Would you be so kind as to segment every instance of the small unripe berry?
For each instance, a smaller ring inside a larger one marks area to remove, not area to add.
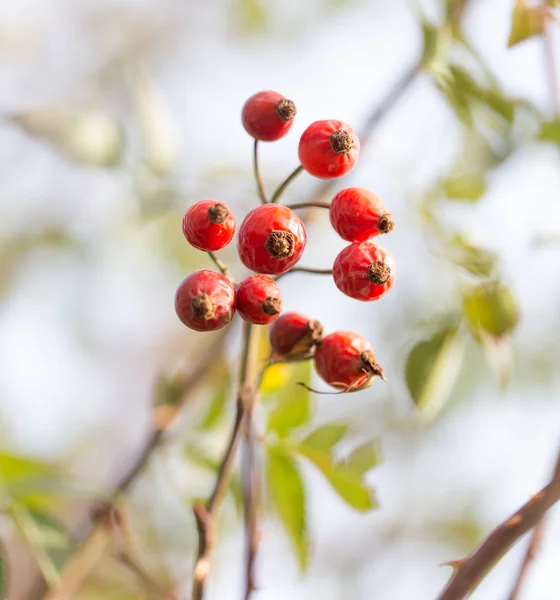
[[[262,325],[271,323],[277,319],[281,312],[282,308],[282,301],[280,289],[274,280],[265,275],[260,274],[256,274],[247,278],[238,285],[236,292],[236,308],[240,316],[246,321],[253,324]]]
[[[275,141],[287,134],[293,123],[293,120],[296,114],[296,109],[294,103],[275,91],[263,91],[254,95],[247,100],[242,111],[242,118],[243,126],[250,135],[257,140],[264,141]]]
[[[235,290],[230,280],[220,273],[208,270],[200,270],[189,275],[178,287],[175,298],[175,307],[177,315],[183,324],[196,331],[211,331],[219,329],[229,324],[235,314]]]
[[[307,239],[306,232],[302,221],[292,210],[282,205],[274,204],[265,204],[254,209],[247,214],[240,228],[237,242],[238,250],[241,260],[246,267],[256,272],[270,274],[280,274],[287,271],[298,262],[305,247]]]
[[[393,257],[386,249],[370,242],[354,243],[342,250],[335,260],[333,267],[333,278],[340,291],[353,298],[363,301],[373,301],[378,299],[389,291],[395,281],[396,273]]]
[[[269,332],[269,338],[273,355],[283,357],[290,357],[303,356],[309,353],[323,338],[323,328],[320,322],[316,320],[312,320],[307,317],[295,312],[289,312],[281,315],[271,326]]]
[[[358,137],[350,126],[338,120],[325,120],[314,122],[305,130],[300,139],[298,153],[301,164],[305,170],[314,176],[323,179],[331,179],[344,176],[353,169],[359,156],[360,144]]]
[[[363,242],[382,233],[386,233],[392,230],[394,226],[394,222],[381,199],[370,190],[359,187],[351,187],[342,190],[335,195],[330,205],[329,213],[332,226],[343,239],[352,242]]]
[[[182,221],[182,230],[188,242],[197,249],[205,251],[215,251],[223,248],[229,244],[235,232],[235,219],[231,211],[226,205],[215,200],[202,200],[191,206],[186,212]]]
[[[377,362],[371,345],[366,339],[355,333],[347,331],[337,331],[325,337],[315,351],[315,367],[320,377],[328,384],[339,389],[356,389],[369,386],[376,375],[384,379],[383,371]]]

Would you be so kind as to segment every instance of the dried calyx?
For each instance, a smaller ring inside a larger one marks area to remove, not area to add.
[[[360,368],[367,373],[372,376],[378,376],[384,381],[386,381],[383,371],[381,367],[377,362],[374,353],[370,350],[365,350],[360,355]]]
[[[368,276],[369,280],[372,284],[379,285],[383,285],[389,281],[391,274],[391,269],[385,262],[381,260],[377,260],[370,264],[368,268]]]
[[[280,299],[272,297],[267,297],[262,304],[262,309],[265,315],[272,316],[280,314],[282,307],[282,303]]]
[[[340,129],[331,134],[330,139],[330,143],[333,150],[335,152],[338,154],[343,155],[347,154],[352,148],[354,144],[354,141],[351,135],[346,131]]]
[[[211,297],[206,294],[202,293],[195,296],[191,300],[191,307],[192,313],[194,318],[208,320],[215,316],[215,305]]]
[[[295,243],[295,236],[290,232],[278,230],[274,230],[269,235],[265,243],[265,247],[269,254],[273,257],[280,260],[290,257],[294,253]]]
[[[283,121],[290,121],[295,117],[296,113],[296,108],[294,102],[288,99],[284,98],[279,101],[277,105],[276,110],[278,114]]]
[[[385,213],[379,217],[377,228],[379,232],[384,233],[388,233],[394,229],[394,219],[390,213]]]
[[[209,219],[212,223],[219,224],[225,222],[229,215],[229,211],[227,207],[220,203],[216,203],[208,209],[208,215]]]

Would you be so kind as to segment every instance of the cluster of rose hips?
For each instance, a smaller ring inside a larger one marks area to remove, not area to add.
[[[291,207],[277,204],[278,192],[273,197],[247,214],[238,231],[237,248],[242,264],[255,273],[236,285],[225,269],[220,267],[221,271],[201,270],[189,275],[180,285],[175,296],[175,306],[178,317],[186,326],[197,331],[212,331],[228,325],[236,312],[247,322],[258,325],[271,324],[270,337],[273,357],[278,360],[293,360],[314,356],[317,372],[329,384],[347,391],[366,387],[376,375],[383,376],[370,344],[358,334],[341,331],[323,337],[321,324],[295,313],[282,314],[281,292],[274,278],[290,271],[298,262],[306,246],[307,236],[304,224]],[[332,273],[336,286],[348,296],[363,301],[377,300],[391,288],[395,279],[395,266],[391,253],[369,240],[377,235],[391,231],[395,223],[377,194],[363,188],[351,187],[338,192],[328,206],[332,226],[342,238],[351,243],[335,258]],[[302,134],[299,144],[300,169],[322,179],[334,179],[349,173],[357,163],[360,147],[359,139],[351,127],[337,120],[313,122]],[[202,200],[190,207],[184,215],[182,228],[187,241],[197,249],[210,253],[217,265],[221,264],[212,253],[229,245],[235,233],[236,221],[228,205],[214,200]],[[277,141],[291,129],[296,111],[294,103],[276,92],[265,91],[252,96],[243,107],[242,120],[245,130],[257,141]]]

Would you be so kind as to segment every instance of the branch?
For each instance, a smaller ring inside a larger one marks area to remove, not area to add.
[[[270,202],[274,203],[278,202],[282,194],[288,186],[303,170],[303,166],[299,165],[279,186],[275,191],[272,196]]]
[[[330,209],[330,203],[324,202],[300,202],[302,203],[297,203],[286,206],[293,210],[298,209],[315,207],[319,208],[323,208]]]
[[[255,139],[254,146],[253,161],[254,175],[257,186],[257,190],[259,199],[260,199],[261,203],[265,204],[268,202],[263,180],[260,171],[258,159],[258,140]]]
[[[194,569],[191,600],[200,600],[204,598],[205,588],[216,540],[215,530],[217,517],[229,486],[238,448],[242,437],[244,420],[247,411],[252,405],[255,395],[255,353],[257,340],[254,327],[248,323],[244,323],[243,340],[243,348],[241,358],[239,389],[237,401],[237,411],[229,442],[221,462],[214,488],[210,497],[205,504],[199,502],[194,504],[193,509],[195,515],[199,540],[197,556]]]
[[[455,567],[455,572],[445,588],[436,600],[462,600],[470,594],[486,575],[511,548],[520,537],[538,525],[544,515],[560,498],[560,468],[557,468],[553,478],[549,484],[533,497],[523,506],[495,529],[490,534],[473,554],[464,559],[449,563]]]
[[[218,269],[224,276],[231,280],[232,279],[230,275],[229,271],[225,263],[218,258],[217,257],[214,252],[209,251],[207,253]]]
[[[275,277],[275,281],[277,281],[281,278],[289,274],[295,273],[297,272],[314,274],[321,275],[332,275],[332,269],[320,269],[308,267],[294,267],[288,271],[279,275]]]

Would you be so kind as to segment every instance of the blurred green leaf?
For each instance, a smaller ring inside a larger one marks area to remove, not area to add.
[[[63,523],[53,515],[46,511],[38,509],[28,509],[28,514],[33,521],[37,529],[37,541],[42,545],[50,548],[63,549],[67,550],[75,546]]]
[[[447,247],[449,252],[448,257],[453,263],[463,268],[470,273],[478,277],[489,278],[493,273],[496,266],[498,257],[495,252],[476,246],[470,242],[461,235],[455,235],[450,240]]]
[[[365,483],[361,475],[345,464],[336,464],[328,453],[323,452],[300,445],[295,447],[299,453],[310,461],[321,471],[337,494],[349,505],[358,511],[363,512],[369,511],[377,506],[373,492]]]
[[[268,491],[272,505],[275,509],[295,550],[300,568],[303,572],[307,567],[309,551],[309,544],[306,521],[305,492],[303,482],[297,463],[292,456],[279,446],[268,447],[266,458],[266,477]]]
[[[546,8],[541,5],[530,6],[523,0],[516,0],[512,18],[511,29],[507,47],[511,47],[529,38],[543,33],[547,14]]]
[[[180,401],[185,391],[184,386],[184,377],[181,375],[175,375],[171,376],[163,373],[156,381],[154,393],[154,400],[155,406],[168,405],[177,405]]]
[[[245,34],[259,33],[265,31],[268,25],[268,15],[265,7],[265,3],[261,0],[234,0],[232,8],[233,20],[236,28],[240,33]]]
[[[424,21],[422,25],[424,44],[423,50],[422,65],[424,69],[437,75],[446,72],[448,64],[448,58],[452,43],[452,33],[451,26],[447,23],[437,27],[428,22]]]
[[[560,119],[556,119],[558,120],[549,121],[542,124],[541,129],[539,134],[539,138],[544,141],[549,141],[554,143],[560,146]]]
[[[412,348],[407,357],[405,371],[406,382],[410,393],[415,404],[423,416],[429,419],[435,418],[441,411],[448,401],[461,369],[464,346],[464,337],[459,327],[447,327],[432,336],[429,340],[421,341]]]
[[[3,600],[7,599],[8,590],[9,582],[9,570],[8,555],[3,543],[0,539],[0,599]]]
[[[305,424],[310,417],[311,408],[310,403],[310,395],[308,390],[302,386],[297,385],[298,382],[309,384],[310,380],[310,361],[303,361],[291,365],[291,373],[289,381],[279,390],[275,394],[277,401],[276,405],[269,416],[267,430],[275,432],[279,437],[286,437],[292,430]]]
[[[495,339],[499,339],[511,333],[518,324],[520,316],[518,303],[511,290],[497,281],[478,285],[466,291],[463,295],[463,308],[468,323],[477,338],[482,334],[489,336]]]
[[[230,375],[226,373],[225,379],[218,389],[211,401],[208,410],[203,419],[199,427],[200,431],[208,431],[213,429],[218,425],[219,425],[224,415],[227,404],[231,394],[232,382]]]
[[[90,166],[101,167],[114,166],[119,163],[123,146],[123,132],[121,126],[106,114],[96,111],[86,111],[80,112],[54,107],[37,109],[23,113],[12,115],[11,120],[28,133],[46,140],[56,149],[70,159]]]
[[[382,458],[381,449],[378,441],[374,440],[365,443],[355,448],[348,457],[343,462],[344,466],[358,475],[363,476],[370,470],[382,463]]]
[[[473,172],[453,175],[443,179],[440,183],[445,194],[449,199],[466,200],[464,201],[474,202],[480,199],[486,191],[487,187],[487,181],[486,174],[482,172]]]
[[[301,445],[307,448],[324,452],[329,452],[344,436],[348,430],[348,425],[340,423],[331,423],[321,426],[312,432],[300,442]]]

